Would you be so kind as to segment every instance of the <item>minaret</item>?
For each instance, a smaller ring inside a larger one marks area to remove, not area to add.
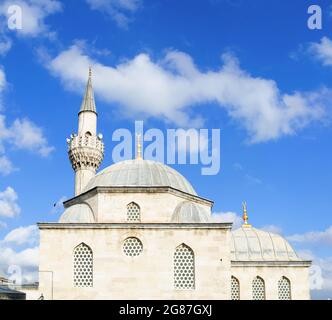
[[[67,138],[69,159],[75,172],[75,196],[79,195],[89,182],[95,175],[104,157],[104,146],[101,134],[97,135],[97,115],[92,84],[92,73],[90,67],[89,72],[89,76],[83,101],[78,116],[78,134],[72,134],[70,139]]]

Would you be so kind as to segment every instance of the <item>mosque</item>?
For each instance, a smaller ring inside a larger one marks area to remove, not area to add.
[[[190,182],[178,172],[165,164],[142,159],[140,144],[135,159],[116,163],[97,173],[104,156],[103,136],[97,133],[97,115],[90,71],[86,91],[78,116],[78,132],[67,139],[69,158],[75,173],[75,196],[64,203],[65,209],[58,223],[39,223],[40,235],[40,256],[38,296],[48,299],[212,299],[229,300],[295,300],[310,299],[309,282],[309,269],[311,262],[300,259],[288,242],[279,235],[257,229],[249,224],[246,205],[243,205],[243,226],[233,232],[231,223],[211,223],[211,209],[214,202],[197,194]]]

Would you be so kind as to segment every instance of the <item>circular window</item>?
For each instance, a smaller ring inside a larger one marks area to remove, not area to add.
[[[125,240],[123,246],[123,252],[128,256],[134,257],[140,255],[143,250],[143,246],[141,241],[138,239],[134,237],[130,237]]]

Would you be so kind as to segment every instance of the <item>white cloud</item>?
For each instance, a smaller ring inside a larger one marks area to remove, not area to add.
[[[37,246],[31,248],[27,248],[20,251],[16,251],[12,248],[8,247],[0,248],[0,273],[9,278],[10,276],[10,267],[19,267],[19,272],[22,276],[20,280],[23,283],[33,283],[38,281],[38,275],[39,253],[39,247]]]
[[[0,273],[9,278],[10,276],[10,268],[12,267],[16,270],[18,268],[18,274],[22,275],[21,281],[24,283],[32,283],[38,280],[39,249],[39,235],[38,228],[32,225],[32,226],[23,227],[17,228],[8,233],[3,240],[0,241]],[[20,249],[16,248],[20,245]]]
[[[48,156],[55,148],[48,146],[48,143],[45,137],[44,137],[42,129],[34,124],[34,123],[27,119],[16,119],[10,128],[10,132],[12,140],[13,145],[20,149],[36,152],[42,156]]]
[[[48,156],[54,149],[54,147],[48,145],[47,139],[45,137],[42,129],[28,119],[15,119],[11,126],[7,126],[5,121],[5,117],[0,114],[0,152],[4,152],[4,145],[5,143],[9,144],[17,149],[30,151],[38,154],[44,157]]]
[[[29,225],[31,226],[17,228],[9,232],[5,237],[3,241],[5,243],[11,243],[19,245],[34,245],[38,243],[39,239],[39,230],[37,226],[35,225]]]
[[[0,34],[0,56],[2,56],[6,55],[11,48],[12,47],[12,43],[11,39],[6,36]]]
[[[190,56],[184,53],[175,51],[168,52],[163,60],[154,62],[147,54],[141,54],[114,67],[101,64],[89,58],[81,46],[75,45],[47,62],[47,66],[53,74],[61,78],[67,88],[81,92],[87,77],[86,73],[89,65],[93,65],[94,73],[94,86],[98,97],[109,103],[115,103],[119,105],[132,116],[136,113],[161,118],[181,126],[190,126],[195,119],[191,115],[192,109],[197,105],[215,102],[225,109],[231,118],[237,121],[248,133],[250,142],[255,143],[276,139],[282,136],[294,134],[314,121],[326,119],[325,105],[332,96],[331,90],[323,89],[318,92],[305,93],[297,92],[290,94],[280,92],[275,81],[253,76],[241,69],[237,60],[230,55],[223,55],[224,65],[216,70],[203,72],[198,69]]]
[[[21,210],[18,204],[17,203],[18,197],[14,189],[10,187],[6,187],[8,188],[2,192],[0,192],[0,216],[11,218],[16,216],[20,214]]]
[[[309,49],[319,61],[321,61],[323,65],[327,66],[331,66],[332,64],[332,42],[328,37],[324,37],[322,38],[321,38],[320,42],[311,44]]]
[[[9,0],[3,2],[0,6],[0,14],[3,20],[7,20],[10,16],[8,13],[8,6],[15,5],[20,7],[22,11],[22,29],[16,30],[18,34],[23,36],[32,37],[43,35],[49,36],[53,34],[49,32],[49,28],[45,22],[45,20],[48,16],[61,11],[62,5],[60,1],[54,0],[17,0],[15,1]],[[8,29],[7,33],[10,31]]]
[[[123,28],[127,28],[130,21],[130,15],[137,11],[141,4],[142,0],[86,0],[91,9],[96,10],[107,13],[117,24],[118,26]]]
[[[275,225],[267,225],[260,228],[260,229],[265,231],[268,232],[275,234],[280,234],[281,236],[282,232],[282,229],[279,227]]]
[[[42,129],[28,119],[15,119],[11,125],[7,125],[5,116],[0,113],[0,175],[8,175],[13,172],[18,170],[13,164],[6,154],[6,144],[20,150],[24,150],[36,153],[44,157],[48,156],[55,148],[49,145],[47,140],[45,137]],[[6,76],[4,70],[0,67],[0,111],[3,109],[2,104],[2,96],[7,84],[6,81]]]
[[[5,156],[0,156],[0,174],[4,176],[8,175],[16,171],[18,170],[14,167],[14,166],[12,162]]]
[[[212,221],[216,223],[233,223],[233,229],[236,229],[242,226],[243,222],[242,218],[236,213],[232,212],[217,212],[212,214]]]
[[[297,243],[308,243],[312,244],[315,243],[324,244],[330,246],[332,246],[332,226],[329,227],[329,228],[324,231],[317,231],[309,232],[302,234],[295,234],[287,237],[288,240]]]

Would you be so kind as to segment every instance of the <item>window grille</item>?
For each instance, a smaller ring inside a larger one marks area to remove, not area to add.
[[[239,280],[233,276],[231,278],[231,300],[240,300],[240,287]]]
[[[278,282],[278,299],[281,300],[291,300],[291,285],[289,279],[285,278],[287,277],[282,277]]]
[[[191,248],[183,244],[176,248],[174,255],[174,283],[175,289],[195,289],[195,272],[194,257],[194,253]]]
[[[74,287],[93,287],[93,253],[90,247],[83,243],[79,244],[74,250]]]
[[[141,241],[137,238],[133,237],[132,237],[125,239],[123,246],[123,251],[125,254],[126,255],[131,257],[135,257],[139,255],[140,255],[143,250],[143,246]]]
[[[263,279],[259,277],[257,277],[253,280],[252,285],[252,290],[253,300],[265,300],[265,284]]]
[[[127,207],[127,221],[130,222],[140,222],[140,208],[136,203],[132,202]]]

